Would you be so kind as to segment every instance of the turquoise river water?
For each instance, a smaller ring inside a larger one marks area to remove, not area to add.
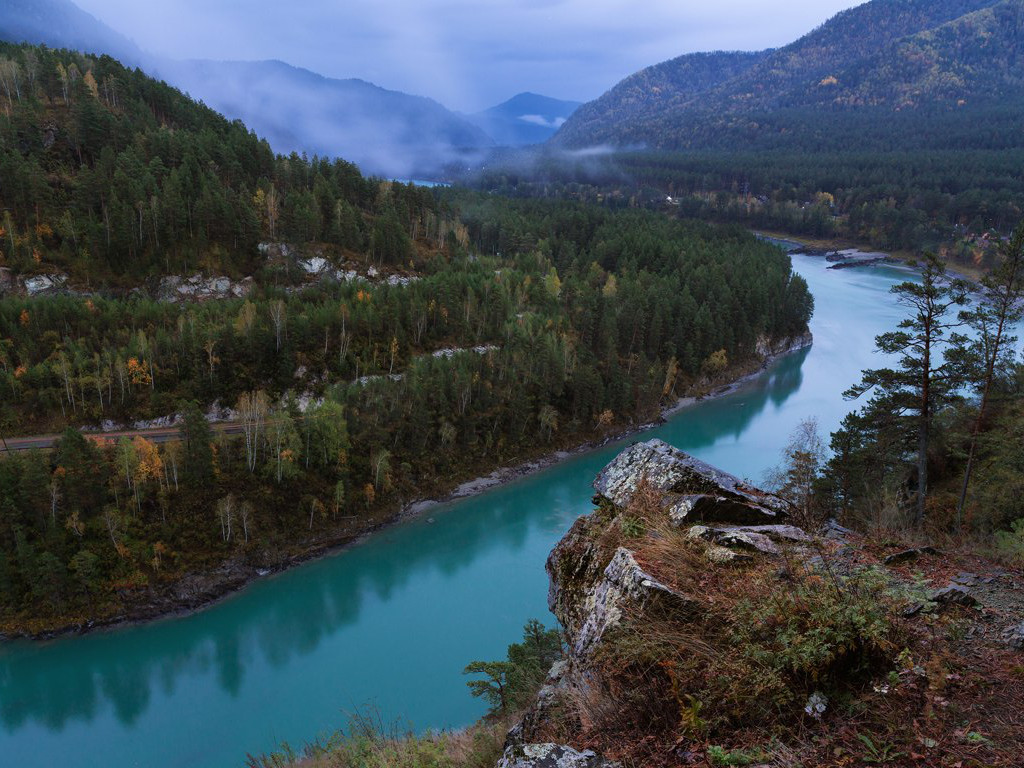
[[[209,609],[193,615],[44,643],[17,642],[0,645],[0,765],[4,768],[126,768],[199,768],[243,765],[247,752],[261,753],[285,741],[298,745],[345,724],[348,712],[370,708],[419,729],[464,726],[483,713],[483,703],[470,697],[461,671],[469,660],[501,658],[531,616],[554,623],[546,607],[547,578],[543,567],[548,552],[578,516],[590,512],[591,479],[627,442],[582,455],[479,496],[431,510],[432,523],[422,517],[382,531],[355,548],[265,579]],[[807,279],[816,299],[813,348],[786,357],[730,395],[696,404],[638,439],[661,438],[735,474],[755,480],[774,463],[799,420],[815,415],[827,434],[851,408],[839,395],[865,367],[876,365],[873,336],[894,326],[901,314],[888,289],[912,273],[892,266],[828,271],[822,258],[793,255],[795,269]]]

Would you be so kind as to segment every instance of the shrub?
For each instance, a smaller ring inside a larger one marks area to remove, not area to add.
[[[900,629],[895,619],[897,599],[883,573],[868,568],[844,575],[834,574],[826,565],[815,568],[793,561],[780,570],[777,563],[760,560],[741,566],[716,566],[712,571],[698,548],[676,531],[660,531],[637,552],[652,574],[702,602],[693,615],[661,615],[648,609],[640,616],[632,616],[609,638],[600,655],[605,694],[637,717],[636,728],[676,732],[694,738],[712,736],[734,725],[777,727],[799,719],[809,695],[818,689],[833,694],[887,665],[899,646]],[[614,722],[599,727],[616,728]]]

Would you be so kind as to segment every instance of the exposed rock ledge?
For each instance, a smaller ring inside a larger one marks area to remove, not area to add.
[[[225,276],[206,277],[197,274],[188,277],[168,276],[161,279],[156,294],[157,300],[171,303],[201,301],[235,298],[243,298],[251,292],[256,282],[251,276],[237,282]]]
[[[791,508],[782,498],[747,485],[742,481],[688,455],[657,439],[627,448],[601,471],[594,483],[597,512],[579,519],[550,555],[547,565],[550,582],[548,605],[565,629],[568,648],[566,660],[556,664],[536,701],[520,723],[510,731],[504,756],[497,768],[611,768],[617,765],[589,751],[578,751],[568,746],[549,743],[542,730],[547,716],[567,693],[586,691],[591,678],[588,668],[605,635],[620,625],[626,616],[637,617],[649,612],[687,614],[699,608],[699,603],[682,588],[669,586],[648,572],[626,545],[602,549],[602,537],[627,510],[638,488],[644,483],[659,493],[666,525],[688,529],[688,535],[705,546],[708,560],[720,562],[735,557],[775,557],[786,547],[800,547],[810,539],[803,530],[783,523]]]
[[[621,454],[599,474],[594,486],[598,494],[619,507],[627,507],[640,482],[645,481],[656,490],[664,494],[663,502],[671,520],[677,524],[695,520],[720,520],[742,523],[771,523],[788,511],[788,503],[778,497],[748,486],[740,480],[682,452],[658,439],[649,442],[635,444]]]

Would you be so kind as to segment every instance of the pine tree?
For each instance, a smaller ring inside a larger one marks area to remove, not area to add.
[[[899,304],[911,310],[911,316],[901,322],[897,330],[876,337],[877,349],[887,355],[899,355],[897,367],[865,370],[861,383],[844,392],[846,399],[856,399],[870,391],[874,392],[869,412],[893,417],[904,424],[904,429],[916,436],[917,493],[915,518],[918,525],[923,521],[928,490],[928,452],[933,422],[936,413],[953,398],[962,380],[961,370],[954,360],[947,359],[943,350],[965,344],[965,336],[951,331],[963,325],[962,320],[950,316],[954,309],[967,303],[967,285],[961,280],[946,281],[944,266],[934,254],[927,254],[921,271],[922,283],[904,282],[891,288]]]

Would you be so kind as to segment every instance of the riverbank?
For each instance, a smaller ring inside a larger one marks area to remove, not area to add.
[[[843,240],[818,239],[765,230],[750,230],[757,236],[779,244],[786,244],[794,246],[793,252],[799,252],[807,255],[824,257],[829,254],[855,251],[866,256],[884,256],[894,263],[912,268],[919,255],[908,251],[894,251],[888,252],[878,251],[867,244]],[[959,265],[955,268],[951,266],[948,259],[943,259],[947,275],[952,278],[964,280],[977,287],[985,273],[980,270],[965,270]],[[882,262],[865,259],[859,263],[850,263],[845,266],[851,268],[868,267]]]
[[[663,408],[655,419],[644,423],[631,425],[580,443],[565,445],[555,450],[544,449],[513,463],[470,478],[422,498],[400,504],[357,527],[332,534],[302,546],[298,551],[282,552],[276,561],[256,566],[244,555],[224,562],[210,571],[195,573],[148,590],[128,604],[118,614],[97,618],[72,617],[62,621],[24,626],[11,621],[0,633],[0,642],[16,639],[46,640],[69,634],[80,634],[187,615],[207,609],[236,594],[255,581],[326,556],[336,554],[357,546],[375,533],[399,523],[420,516],[444,504],[478,495],[497,487],[545,470],[567,460],[650,430],[689,407],[730,394],[756,378],[781,358],[809,347],[814,340],[809,333],[760,349],[761,355],[733,368],[720,385],[704,384]]]

